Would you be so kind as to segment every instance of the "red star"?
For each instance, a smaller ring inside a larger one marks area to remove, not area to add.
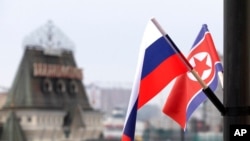
[[[195,63],[195,67],[194,68],[200,76],[201,78],[202,76],[204,71],[210,69],[211,67],[206,64],[207,60],[207,56],[205,57],[201,60],[201,61],[195,58],[194,59]]]

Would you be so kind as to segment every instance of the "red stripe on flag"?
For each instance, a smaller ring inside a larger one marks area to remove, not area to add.
[[[142,80],[141,80],[139,92],[138,106],[137,107],[138,109],[142,107],[145,104],[152,98],[156,95],[172,80],[178,75],[179,75],[186,72],[187,70],[187,68],[181,60],[180,60],[178,55],[176,54],[173,55],[169,57],[160,64],[150,73]]]
[[[187,103],[188,101],[186,100],[188,96],[186,93],[187,89],[187,77],[184,77],[187,75],[183,75],[179,77],[178,77],[175,83],[175,84],[172,89],[164,106],[163,111],[166,114],[173,119],[184,129],[186,125],[186,109]],[[173,94],[171,93],[176,92]],[[178,82],[180,83],[177,83]]]
[[[131,141],[131,138],[128,136],[124,134],[122,136],[122,141]]]

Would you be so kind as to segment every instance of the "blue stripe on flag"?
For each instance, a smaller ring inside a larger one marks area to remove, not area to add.
[[[191,102],[188,107],[186,112],[187,116],[186,118],[187,122],[194,111],[199,105],[200,104],[207,99],[206,95],[202,92],[204,91],[200,91]],[[209,85],[209,86],[213,92],[214,91],[215,91],[218,85],[218,74],[217,76],[218,71],[216,68],[215,75],[212,81]],[[217,65],[216,63],[216,66],[220,66],[221,64],[222,63],[218,63]]]
[[[219,63],[217,62],[215,66],[216,70],[223,72],[224,70],[222,65],[219,61]]]
[[[155,69],[160,64],[167,58],[170,56],[175,54],[175,53],[170,45],[171,44],[168,44],[164,38],[165,37],[161,37],[153,43],[147,48],[145,52],[145,56],[143,61],[143,65],[141,79],[142,79]]]
[[[131,140],[131,141],[135,140],[132,138],[134,138],[135,130],[136,123],[137,111],[138,97],[136,101],[137,102],[135,102],[131,111],[128,118],[124,128],[124,130],[123,134],[124,134],[132,139]]]
[[[197,37],[193,44],[192,49],[194,46],[195,48],[197,44],[205,37],[205,33],[208,32],[208,29],[206,24],[202,25],[202,28]]]

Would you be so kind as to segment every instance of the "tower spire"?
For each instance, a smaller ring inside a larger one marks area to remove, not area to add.
[[[23,45],[25,48],[28,47],[43,49],[45,54],[52,55],[60,55],[63,49],[64,50],[69,51],[73,51],[74,47],[74,45],[72,41],[56,26],[54,24],[51,20],[48,20],[48,22],[37,29],[29,35],[24,38]]]

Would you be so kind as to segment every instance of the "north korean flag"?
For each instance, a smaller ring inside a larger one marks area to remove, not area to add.
[[[202,88],[192,74],[189,72],[182,75],[177,78],[175,83],[169,95],[163,108],[163,112],[169,116],[174,120],[184,129],[186,128],[186,123],[189,119],[191,115],[194,111],[201,103],[207,99],[206,95],[203,93]],[[197,72],[203,80],[213,91],[217,88],[218,84],[218,73],[219,71],[223,72],[223,68],[216,50],[212,39],[211,35],[208,30],[207,25],[203,25],[192,47],[189,55],[187,58],[189,62]]]

